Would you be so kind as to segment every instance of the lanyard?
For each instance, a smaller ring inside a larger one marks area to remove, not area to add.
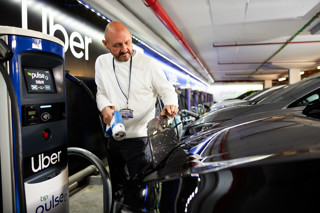
[[[129,76],[129,80],[128,93],[128,97],[126,96],[122,89],[120,85],[115,71],[115,67],[114,58],[113,59],[113,68],[116,79],[119,87],[122,93],[125,97],[127,100],[127,109],[128,107],[128,103],[130,91],[131,76],[132,64],[132,54],[130,60]]]

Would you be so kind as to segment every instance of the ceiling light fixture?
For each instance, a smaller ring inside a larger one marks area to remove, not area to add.
[[[278,81],[285,81],[286,80],[285,76],[284,78],[279,78]]]

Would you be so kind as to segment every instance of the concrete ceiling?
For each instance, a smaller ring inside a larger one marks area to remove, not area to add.
[[[133,34],[182,66],[186,67],[190,72],[209,84],[224,81],[250,81],[270,79],[274,80],[288,75],[288,69],[300,69],[304,71],[315,70],[320,63],[320,32],[311,35],[310,30],[318,24],[320,20],[317,15],[320,11],[320,0],[196,0],[157,0],[175,24],[204,66],[205,70],[157,17],[151,9],[145,5],[142,0],[86,0],[86,2],[113,20],[120,20],[127,25]]]

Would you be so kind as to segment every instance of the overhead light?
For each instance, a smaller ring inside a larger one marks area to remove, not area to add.
[[[317,69],[320,69],[320,66],[318,66]]]
[[[286,80],[285,76],[284,78],[279,78],[278,81],[285,81]]]
[[[300,75],[303,75],[304,73],[304,71],[302,71],[301,70]]]

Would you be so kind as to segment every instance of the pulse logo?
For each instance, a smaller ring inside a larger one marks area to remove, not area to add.
[[[39,213],[48,212],[52,209],[57,207],[61,204],[66,202],[68,199],[68,193],[61,193],[61,194],[57,196],[53,195],[50,195],[50,200],[48,195],[42,196],[40,196],[40,201],[43,203],[37,207],[35,211],[35,213]]]
[[[43,79],[47,80],[50,78],[46,75],[38,72],[34,73],[32,73],[28,72],[28,75],[31,76],[32,79],[36,78],[37,79]]]

